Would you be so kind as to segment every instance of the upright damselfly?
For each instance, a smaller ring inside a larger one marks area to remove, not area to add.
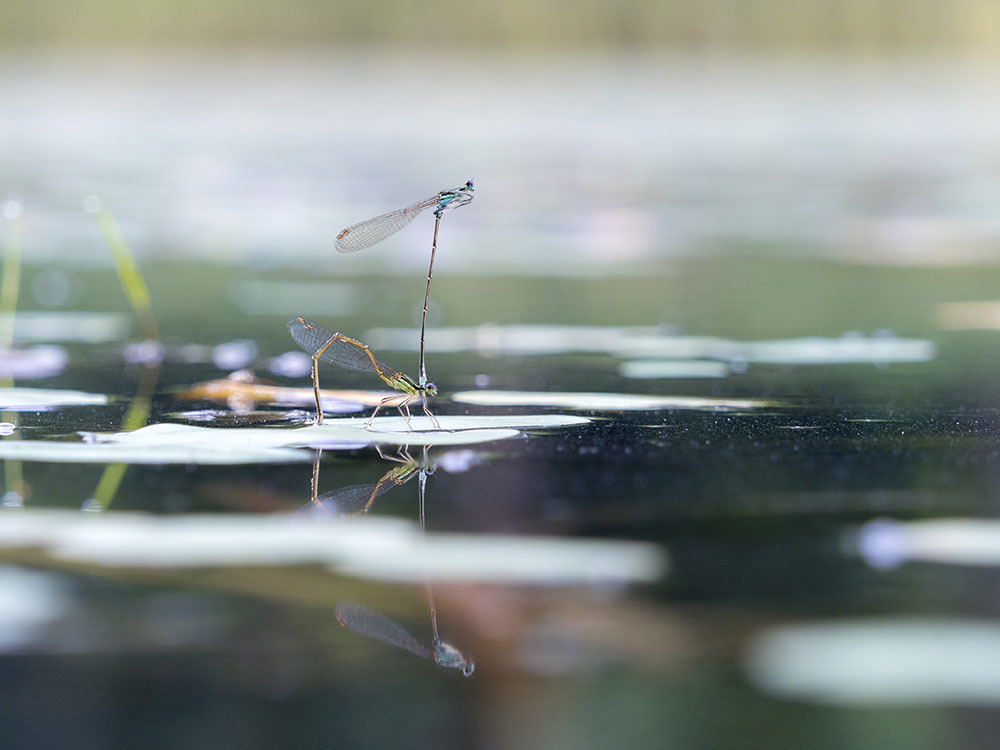
[[[422,387],[427,384],[425,360],[425,334],[428,303],[441,216],[446,212],[466,205],[474,199],[474,182],[470,179],[463,186],[441,191],[432,196],[416,202],[404,208],[389,212],[347,227],[337,235],[335,245],[338,252],[349,253],[362,250],[379,243],[401,230],[420,214],[429,209],[434,208],[435,224],[422,313],[420,336],[418,384]]]
[[[376,359],[368,346],[357,340],[339,333],[334,333],[299,316],[288,321],[287,326],[290,334],[297,344],[312,357],[312,377],[317,413],[317,424],[323,424],[323,414],[319,387],[318,364],[321,360],[351,371],[374,373],[391,388],[403,392],[403,396],[389,396],[380,401],[365,427],[370,429],[375,416],[382,407],[390,402],[398,400],[397,407],[410,426],[409,403],[420,398],[424,412],[437,429],[441,426],[428,408],[427,397],[437,395],[436,385],[429,382],[419,384],[403,373],[394,370]]]

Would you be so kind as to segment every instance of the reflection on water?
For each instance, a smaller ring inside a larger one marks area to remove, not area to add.
[[[379,448],[378,453],[384,459],[398,464],[387,471],[374,486],[350,486],[318,497],[317,490],[322,450],[318,451],[314,462],[311,486],[312,504],[336,515],[351,515],[367,512],[375,498],[389,489],[403,485],[415,477],[418,478],[418,523],[421,534],[425,533],[426,513],[426,489],[428,476],[434,472],[435,464],[429,459],[429,447],[425,445],[416,460],[407,449],[401,448],[396,456],[386,455]],[[475,666],[471,658],[440,638],[438,628],[437,613],[432,584],[429,578],[425,583],[432,630],[431,648],[427,648],[391,618],[362,605],[346,601],[338,602],[336,609],[336,621],[346,628],[433,661],[443,667],[460,669],[465,676],[472,676]]]
[[[471,676],[475,667],[474,662],[453,646],[438,639],[433,604],[431,609],[434,634],[431,648],[426,647],[393,620],[378,612],[353,602],[343,601],[336,604],[336,621],[344,627],[369,637],[397,647],[422,658],[429,659],[443,667],[460,669],[465,676]]]
[[[435,465],[431,463],[428,456],[429,446],[423,446],[419,461],[413,458],[406,446],[401,446],[396,456],[383,453],[382,447],[377,445],[376,450],[380,458],[394,463],[376,483],[344,487],[318,495],[318,490],[323,449],[318,449],[314,458],[311,485],[312,496],[309,508],[335,517],[352,515],[367,512],[376,498],[391,489],[405,484],[415,477],[420,476],[419,488],[420,496],[420,525],[422,530],[424,522],[423,512],[424,504],[423,500],[426,476],[433,473]]]

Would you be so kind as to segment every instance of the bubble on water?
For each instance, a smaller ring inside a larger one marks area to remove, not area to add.
[[[23,207],[21,203],[14,199],[7,199],[0,207],[0,212],[4,217],[4,218],[12,220],[20,217],[23,213]]]
[[[293,378],[303,377],[310,374],[312,363],[311,357],[303,352],[295,351],[289,351],[271,359],[269,363],[269,369],[273,374]]]
[[[448,473],[462,473],[482,463],[480,454],[472,450],[465,449],[450,451],[443,455],[437,463],[440,468]]]
[[[218,369],[229,370],[243,368],[250,364],[257,355],[258,350],[255,341],[247,339],[242,339],[216,345],[212,352],[212,361]]]
[[[96,214],[102,210],[103,206],[103,201],[96,195],[92,194],[85,197],[82,202],[82,207],[84,211],[90,214]]]
[[[4,493],[0,498],[0,507],[7,508],[19,508],[23,507],[23,497],[18,491],[11,490]]]
[[[883,570],[895,568],[902,564],[907,558],[905,528],[898,522],[886,519],[878,519],[866,523],[860,530],[857,541],[858,550],[863,559],[873,568]]]
[[[64,271],[60,269],[47,269],[38,273],[32,280],[30,288],[33,298],[40,304],[47,307],[59,307],[64,306],[71,301],[76,285],[73,279]]]
[[[126,345],[123,351],[123,356],[126,362],[131,364],[156,365],[161,363],[164,356],[164,352],[162,344],[158,341],[150,340],[136,342]]]

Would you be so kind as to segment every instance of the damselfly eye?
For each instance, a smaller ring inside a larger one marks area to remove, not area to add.
[[[436,396],[438,391],[436,386],[434,383],[428,382],[424,389],[427,394],[432,396]]]

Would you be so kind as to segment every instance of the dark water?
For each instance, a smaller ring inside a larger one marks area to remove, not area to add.
[[[926,361],[898,362],[877,347],[869,362],[809,363],[730,362],[726,378],[635,379],[617,373],[623,356],[566,351],[537,354],[430,353],[431,372],[443,391],[434,408],[442,416],[466,413],[574,413],[557,407],[474,407],[450,402],[446,395],[489,377],[489,388],[559,393],[585,391],[762,400],[758,407],[581,412],[591,423],[465,449],[430,448],[439,465],[426,484],[428,532],[648,541],[670,554],[669,572],[653,582],[632,586],[438,582],[433,591],[442,638],[476,659],[470,679],[336,623],[337,602],[355,602],[390,618],[427,648],[432,631],[424,588],[344,575],[315,566],[238,565],[144,568],[73,563],[33,548],[7,549],[6,723],[17,746],[178,746],[358,743],[602,746],[612,743],[783,746],[794,726],[795,744],[862,747],[897,741],[924,748],[953,742],[959,727],[988,726],[973,705],[993,702],[992,682],[960,670],[943,675],[898,645],[894,628],[916,627],[923,635],[918,655],[972,641],[948,627],[993,627],[992,567],[875,560],[870,565],[857,553],[857,531],[874,519],[992,518],[997,469],[993,334],[934,330],[934,307],[954,297],[935,291],[937,273],[893,270],[902,287],[890,312],[844,310],[853,325],[870,315],[869,331],[895,326],[897,332],[828,337],[827,356],[845,342],[930,341]],[[163,516],[291,513],[310,502],[312,466],[304,462],[229,466],[130,465],[104,516],[130,510]],[[176,388],[226,373],[210,361],[182,362],[178,344],[254,337],[258,374],[291,386],[305,383],[268,372],[270,358],[290,349],[280,318],[261,317],[248,332],[239,317],[210,315],[206,332],[182,323],[191,311],[175,310],[165,323],[166,355],[149,421],[205,423],[232,431],[258,422],[217,403],[180,399]],[[66,345],[71,365],[56,376],[24,384],[111,393],[111,404],[8,413],[23,441],[118,429],[143,366],[121,364],[121,344]],[[664,309],[686,309],[687,333],[728,334],[730,344],[745,320],[711,326],[732,295],[791,307],[780,291],[729,285],[756,272],[740,260],[678,264],[662,286],[701,291],[660,303],[659,327],[604,334],[677,338],[680,326],[666,328]],[[40,508],[79,509],[93,494],[104,466],[30,460],[18,465],[30,494],[10,514]],[[806,283],[836,298],[855,293],[882,311],[881,281],[864,268],[771,261],[767,278],[796,299]],[[821,626],[861,628],[844,674],[814,675],[820,687],[770,682],[784,670],[817,669],[787,642],[765,647],[794,625],[816,640],[807,652],[822,654],[839,635],[807,630]],[[344,489],[364,484],[368,498],[392,464],[365,447],[323,453],[316,494],[344,498]],[[381,486],[367,517],[416,519],[418,481]],[[829,318],[815,306],[776,327],[781,335],[831,332]],[[442,310],[467,283],[506,295],[514,281],[444,277],[438,280]],[[551,300],[586,300],[602,282],[564,281],[547,285]],[[551,312],[554,323],[595,322],[606,312],[575,309],[570,301]],[[271,407],[260,423],[287,430],[301,423],[301,410]],[[360,292],[419,286],[412,278],[355,279]],[[371,387],[365,376],[324,371],[327,386]],[[882,692],[867,695],[868,673],[891,675]],[[977,268],[963,282],[975,287],[993,272]],[[644,289],[647,279],[617,280],[619,290]],[[413,353],[385,351],[390,362],[412,360]],[[206,270],[213,283],[224,283],[225,272]],[[155,298],[166,277],[151,274]],[[890,629],[881,649],[877,627]]]
[[[279,386],[308,386],[284,322],[301,314],[368,341],[394,367],[416,374],[416,339],[430,222],[416,223],[397,245],[337,257],[331,239],[340,226],[476,176],[477,202],[445,219],[429,314],[428,370],[442,393],[431,406],[441,419],[481,415],[587,416],[587,424],[532,429],[493,443],[411,449],[410,467],[357,443],[309,450],[277,462],[129,459],[115,487],[106,462],[6,458],[0,518],[0,711],[5,747],[413,746],[530,747],[991,747],[1000,661],[996,590],[999,396],[995,308],[999,277],[990,209],[998,144],[988,75],[932,66],[886,69],[696,67],[662,61],[545,67],[529,77],[524,66],[463,71],[432,119],[419,117],[431,83],[394,82],[392,62],[357,79],[357,66],[339,59],[318,70],[298,61],[263,72],[220,66],[189,83],[184,64],[159,71],[21,66],[6,87],[25,103],[0,129],[12,178],[4,214],[24,248],[14,343],[38,359],[0,358],[18,386],[106,394],[108,403],[3,412],[15,431],[0,441],[83,444],[78,432],[115,432],[150,397],[147,422],[210,426],[225,438],[261,425],[281,435],[303,427],[311,406],[237,403],[185,397],[189,386],[243,369]],[[77,206],[97,190],[114,212],[146,278],[164,357],[157,370],[142,362],[141,335],[92,219]],[[415,531],[423,486],[427,547],[452,566],[423,580],[387,541]],[[476,663],[471,677],[433,663],[432,594],[440,638]],[[315,528],[331,531],[330,556],[368,539],[371,549],[336,565],[312,547]],[[325,368],[324,388],[377,388],[375,377]],[[459,392],[522,392],[513,405],[478,406],[452,397]],[[335,511],[370,506],[360,519],[301,513],[314,496]],[[602,542],[560,569],[565,542]],[[623,402],[564,404],[576,393],[615,394]],[[337,105],[349,94],[362,97],[352,120]],[[674,397],[658,406],[627,402],[639,396]],[[524,404],[523,393],[545,394],[550,404]],[[640,570],[635,549],[660,562]],[[118,527],[137,513],[152,526]],[[749,114],[733,127],[733,101]]]

